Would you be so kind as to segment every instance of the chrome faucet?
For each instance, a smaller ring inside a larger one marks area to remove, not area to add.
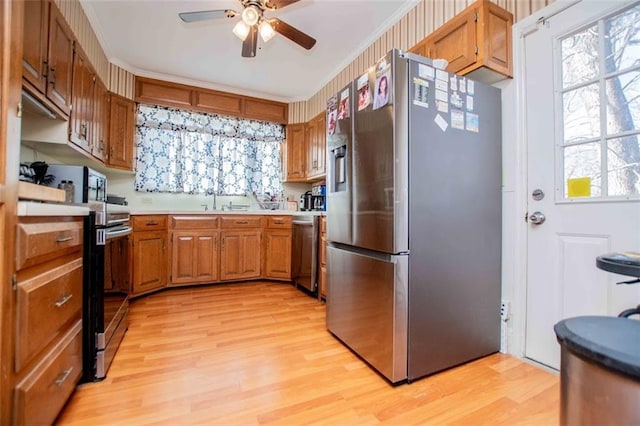
[[[213,196],[213,200],[212,209],[213,211],[217,210],[216,197],[216,192],[212,190],[207,190],[205,194],[206,195],[211,195]],[[207,209],[208,208],[205,208],[205,212]]]

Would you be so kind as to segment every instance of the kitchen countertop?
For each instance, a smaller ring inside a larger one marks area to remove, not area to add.
[[[305,216],[319,216],[326,215],[326,211],[301,211],[279,210],[214,210],[206,210],[158,210],[150,209],[146,210],[140,209],[132,209],[130,212],[131,215],[151,215],[156,214],[179,215],[276,215]]]
[[[89,215],[90,209],[85,207],[61,204],[32,202],[28,201],[18,201],[17,216],[85,216]]]

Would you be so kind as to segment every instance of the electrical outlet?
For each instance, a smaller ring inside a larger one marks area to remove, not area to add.
[[[507,321],[510,317],[510,302],[506,300],[502,300],[504,301],[501,301],[500,312],[500,317],[502,321]]]
[[[150,197],[142,197],[141,200],[141,204],[152,204],[152,198]]]

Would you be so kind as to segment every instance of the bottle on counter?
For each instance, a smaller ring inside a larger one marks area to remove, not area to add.
[[[73,182],[74,181],[70,181],[62,180],[58,186],[58,188],[64,190],[65,192],[65,202],[68,203],[73,203],[74,199],[75,191],[75,186]]]

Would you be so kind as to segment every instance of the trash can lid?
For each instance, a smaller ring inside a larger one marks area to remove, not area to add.
[[[596,257],[596,265],[598,268],[609,272],[636,277],[640,277],[640,252],[613,252]]]
[[[636,380],[640,380],[640,321],[626,318],[598,316],[585,316],[566,319],[557,323],[554,327],[558,342],[574,353],[589,361],[594,362]]]

